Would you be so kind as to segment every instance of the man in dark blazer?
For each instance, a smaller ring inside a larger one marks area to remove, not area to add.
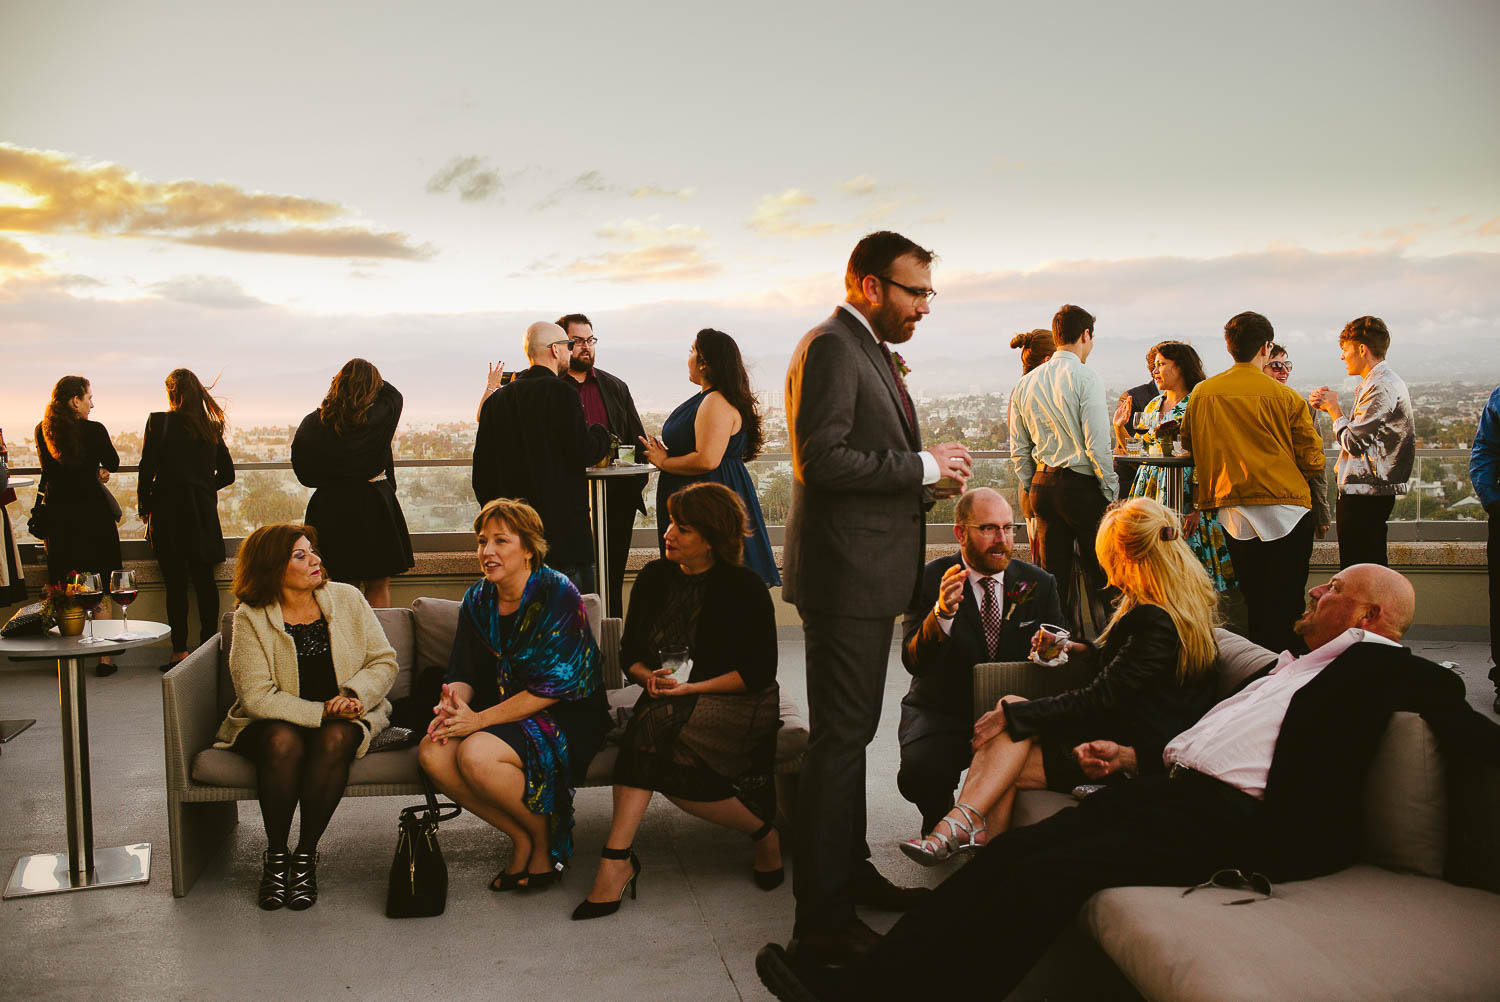
[[[1061,606],[1055,579],[1043,570],[1013,557],[1014,530],[1012,509],[1004,497],[988,487],[966,491],[956,504],[954,532],[961,552],[927,563],[918,597],[903,619],[902,663],[914,678],[902,702],[898,736],[902,756],[896,784],[903,796],[920,810],[924,835],[952,808],[957,781],[972,759],[975,716],[972,703],[973,665],[986,662],[1024,660],[1029,654],[1030,640],[1041,623],[1061,623]]]
[[[559,326],[541,321],[527,328],[524,347],[531,366],[487,398],[482,405],[473,456],[472,483],[476,498],[481,505],[498,496],[525,500],[542,518],[548,549],[545,563],[568,576],[581,592],[593,592],[593,552],[585,474],[586,468],[604,457],[610,446],[609,434],[602,426],[586,424],[577,393],[558,378],[571,356],[571,342]]]
[[[873,868],[865,838],[865,748],[877,730],[895,617],[909,606],[920,578],[929,486],[945,475],[962,485],[971,471],[967,449],[955,442],[924,450],[899,360],[886,345],[906,342],[929,307],[932,254],[899,234],[879,231],[859,241],[846,269],[847,301],[799,342],[788,368],[786,398],[794,477],[785,533],[783,596],[798,607],[805,633],[811,735],[800,779],[794,882],[797,910],[792,947],[816,963],[844,963],[878,938],[855,914],[856,904],[897,909],[907,907],[918,893],[894,887]]]
[[[601,425],[627,448],[634,446],[646,433],[626,382],[595,366],[597,338],[587,316],[575,313],[560,318],[557,323],[573,342],[565,383],[578,391],[586,422]],[[636,513],[646,511],[642,496],[648,482],[648,475],[613,477],[605,480],[607,544],[609,581],[598,583],[601,589],[608,588],[610,615],[623,615],[623,583]]]
[[[997,837],[902,920],[852,967],[836,973],[808,967],[773,943],[762,950],[756,964],[763,980],[780,999],[908,999],[931,989],[934,970],[961,986],[982,979],[986,997],[1002,998],[1015,987],[1092,894],[1104,888],[1135,885],[1192,886],[1226,866],[1263,874],[1275,881],[1302,880],[1337,871],[1355,862],[1361,844],[1363,780],[1393,711],[1417,711],[1431,727],[1448,755],[1500,762],[1500,728],[1468,706],[1463,680],[1395,643],[1412,623],[1415,595],[1408,581],[1388,568],[1364,563],[1347,569],[1311,591],[1308,610],[1296,627],[1311,652],[1299,658],[1286,651],[1167,746],[1162,758],[1171,771],[1110,785],[1073,808]],[[1091,744],[1104,773],[1119,764],[1118,754]]]

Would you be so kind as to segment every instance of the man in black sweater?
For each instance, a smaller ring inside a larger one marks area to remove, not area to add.
[[[559,378],[571,358],[572,340],[555,324],[540,321],[527,328],[524,345],[531,366],[486,399],[481,408],[473,458],[472,483],[476,499],[482,505],[496,497],[520,499],[531,505],[542,519],[548,548],[546,563],[569,577],[582,593],[594,591],[592,547],[585,470],[604,457],[610,447],[609,432],[601,426],[586,424],[577,393]]]
[[[905,917],[867,953],[843,969],[817,968],[771,943],[756,958],[761,979],[781,1000],[908,999],[931,992],[934,970],[958,984],[984,983],[986,997],[1001,998],[1014,988],[1091,895],[1103,888],[1134,885],[1191,886],[1228,866],[1261,873],[1276,881],[1306,879],[1348,867],[1359,849],[1362,781],[1393,711],[1420,712],[1449,754],[1500,761],[1500,728],[1468,707],[1461,678],[1396,644],[1413,621],[1414,591],[1401,574],[1367,563],[1346,569],[1310,592],[1308,610],[1295,626],[1311,652],[1300,658],[1286,652],[1165,747],[1166,774],[1113,784],[1069,810],[998,837]],[[1125,749],[1089,746],[1104,771],[1126,764]]]

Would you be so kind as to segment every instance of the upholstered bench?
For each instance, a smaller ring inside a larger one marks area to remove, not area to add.
[[[1494,848],[1500,844],[1500,768],[1472,763],[1445,763],[1431,730],[1416,713],[1395,713],[1363,784],[1365,792],[1362,863],[1314,880],[1277,885],[1273,898],[1243,907],[1221,907],[1228,892],[1183,895],[1174,887],[1121,887],[1097,892],[1081,908],[1076,929],[1068,930],[1010,997],[1011,1002],[1047,998],[1189,1000],[1500,999],[1500,870]],[[1006,693],[1036,698],[1088,683],[1089,674],[1070,664],[1060,671],[1022,662],[975,666],[975,712],[987,711]],[[1221,699],[1276,655],[1221,629],[1215,682]],[[1048,791],[1018,792],[1013,824],[1028,825],[1075,804],[1072,796]]]
[[[225,614],[220,631],[162,678],[168,810],[174,896],[185,896],[238,819],[237,802],[257,799],[253,765],[232,750],[212,748],[214,735],[236,697],[227,664],[232,642],[233,614]],[[399,673],[389,696],[393,701],[409,695],[418,671],[433,665],[446,665],[457,625],[459,602],[444,599],[418,598],[409,609],[377,609],[376,613],[397,655]],[[352,765],[346,796],[421,796],[416,746],[367,754]],[[778,823],[787,826],[809,733],[801,708],[783,691],[776,761]],[[597,595],[586,595],[588,618],[603,657],[603,674],[611,708],[618,720],[640,695],[639,685],[625,685],[619,658],[621,619],[602,619]],[[610,785],[619,747],[610,740],[591,762],[579,786]]]

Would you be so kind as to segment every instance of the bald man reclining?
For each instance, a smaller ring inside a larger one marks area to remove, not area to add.
[[[1410,582],[1389,568],[1364,563],[1346,569],[1309,593],[1308,609],[1294,627],[1311,651],[1300,658],[1285,652],[1166,746],[1163,757],[1169,773],[1111,785],[1074,808],[996,838],[901,920],[863,956],[845,968],[817,968],[777,944],[767,944],[756,958],[761,979],[782,1001],[923,998],[937,985],[983,986],[983,998],[1001,998],[1014,988],[1091,895],[1104,888],[1136,885],[1191,886],[1228,867],[1280,881],[1306,879],[1343,869],[1355,861],[1359,848],[1361,795],[1372,756],[1393,711],[1420,712],[1447,753],[1500,762],[1500,728],[1468,707],[1460,678],[1397,644],[1413,621],[1415,598]],[[1118,766],[1120,756],[1096,747],[1104,771]]]

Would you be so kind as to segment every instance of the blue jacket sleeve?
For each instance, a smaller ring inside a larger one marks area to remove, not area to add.
[[[1476,435],[1473,442],[1470,461],[1470,477],[1476,494],[1481,504],[1488,510],[1500,500],[1500,465],[1500,387],[1496,387],[1480,416]]]

